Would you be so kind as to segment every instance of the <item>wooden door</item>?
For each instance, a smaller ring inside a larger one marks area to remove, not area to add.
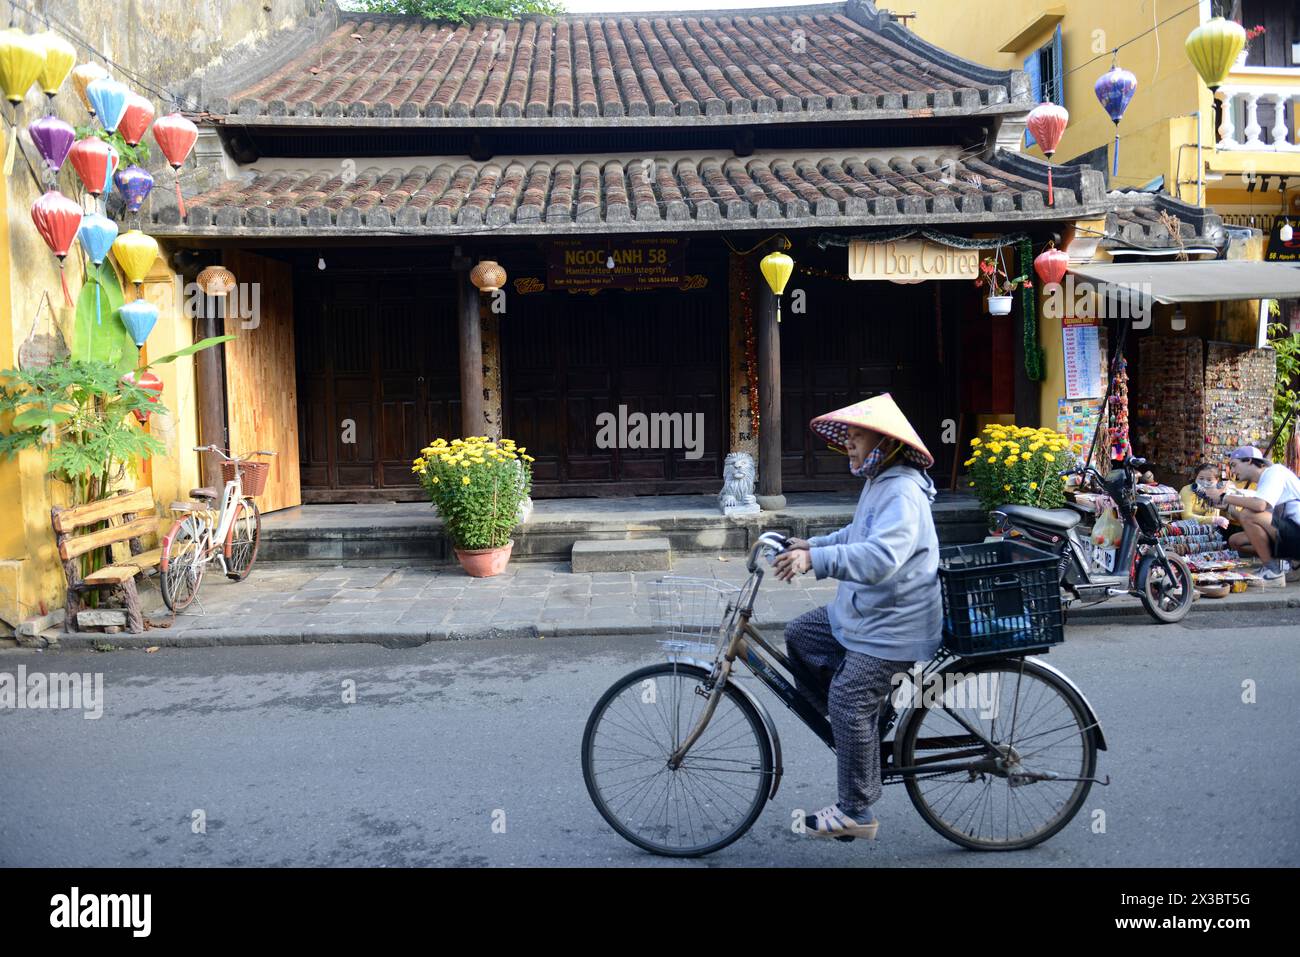
[[[301,504],[297,394],[295,375],[295,337],[292,271],[290,265],[248,252],[229,251],[222,257],[241,285],[257,283],[257,310],[253,318],[243,319],[235,309],[227,309],[224,332],[238,337],[224,345],[229,446],[236,454],[262,449],[274,451],[267,486],[256,502],[264,513]]]

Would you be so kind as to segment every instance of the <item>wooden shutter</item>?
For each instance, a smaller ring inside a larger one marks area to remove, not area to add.
[[[1042,101],[1042,81],[1040,63],[1040,51],[1036,49],[1024,60],[1024,70],[1028,74],[1034,104],[1036,105]],[[1035,145],[1036,141],[1032,134],[1026,129],[1025,136],[1027,148]]]

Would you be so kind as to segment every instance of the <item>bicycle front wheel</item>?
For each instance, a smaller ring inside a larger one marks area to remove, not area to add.
[[[728,684],[711,719],[676,771],[668,767],[668,759],[701,718],[708,700],[694,691],[709,676],[705,668],[663,662],[627,674],[604,693],[589,716],[581,747],[584,779],[596,809],[616,832],[632,843],[655,854],[677,857],[699,856],[724,848],[742,835],[758,819],[772,785],[773,751],[761,716],[743,693]]]
[[[1097,759],[1096,741],[1085,704],[1071,686],[1049,670],[1028,660],[1002,659],[983,663],[959,662],[954,669],[938,676],[945,684],[934,689],[935,706],[914,710],[898,742],[897,766],[918,769],[905,775],[905,786],[914,806],[929,825],[953,843],[974,850],[1021,850],[1043,842],[1061,830],[1080,809],[1091,786]],[[964,764],[964,770],[925,772],[925,764]],[[966,726],[976,728],[997,748],[995,757]]]
[[[252,498],[245,498],[236,508],[236,515],[230,530],[227,554],[227,577],[236,581],[243,581],[250,573],[256,559],[260,540],[260,512]]]
[[[168,534],[163,567],[160,572],[160,590],[165,606],[174,613],[178,613],[189,606],[197,594],[202,579],[206,564],[201,523],[192,516],[176,520]]]

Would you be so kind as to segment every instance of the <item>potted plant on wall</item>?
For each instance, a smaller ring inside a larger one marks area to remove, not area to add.
[[[1028,288],[1032,286],[1032,280],[1025,274],[1013,278],[1009,277],[999,248],[995,253],[981,260],[979,267],[980,276],[974,281],[977,288],[988,287],[988,306],[990,315],[1008,315],[1011,311],[1015,291],[1021,288]]]
[[[473,577],[488,577],[502,573],[508,563],[514,543],[510,536],[519,523],[531,488],[531,463],[535,460],[509,439],[491,440],[481,435],[462,439],[435,439],[414,462],[412,468],[443,522],[457,557],[465,571]]]

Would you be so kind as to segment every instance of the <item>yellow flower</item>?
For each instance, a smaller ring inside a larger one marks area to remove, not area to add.
[[[981,452],[977,450],[977,451],[973,452],[972,456],[972,460],[977,460],[981,459]]]
[[[972,481],[968,483],[969,488],[970,487],[974,487],[976,483]]]
[[[976,459],[972,458],[965,461],[964,464],[965,467],[969,467],[974,464],[975,460]]]
[[[1011,487],[1009,484],[1005,485],[1004,486],[1004,490],[1007,491],[1011,491]]]
[[[979,438],[972,439],[970,444],[974,447],[977,447],[983,443]]]
[[[462,478],[462,485],[466,485],[466,486],[470,484],[470,479],[467,475]]]
[[[462,460],[459,464],[464,468],[470,468],[470,461]]]
[[[1046,461],[1050,463],[1055,461],[1055,456],[1049,453],[1044,455],[1043,457]]]
[[[529,455],[523,455],[522,458],[526,461],[530,463],[534,462],[535,458]]]
[[[1018,461],[1018,457],[1015,455],[1010,455],[1005,461],[1006,466],[1014,466]]]
[[[440,482],[440,480],[437,476],[433,476],[432,478],[432,482],[436,484]]]
[[[1034,482],[1031,482],[1029,486],[1031,490],[1037,490],[1038,488],[1038,483]]]

